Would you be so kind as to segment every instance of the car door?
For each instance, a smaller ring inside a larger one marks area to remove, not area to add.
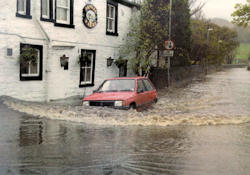
[[[149,102],[150,102],[154,101],[157,97],[156,91],[154,87],[152,86],[151,82],[147,79],[143,79],[143,81],[144,85],[147,90],[147,97]]]
[[[148,100],[147,97],[147,91],[145,86],[142,80],[143,79],[139,79],[138,81],[137,79],[137,89],[136,104],[137,106],[141,106],[145,104],[145,102],[146,104]]]

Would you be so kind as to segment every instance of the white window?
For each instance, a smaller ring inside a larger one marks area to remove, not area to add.
[[[42,17],[45,18],[49,18],[49,13],[50,7],[49,9],[50,1],[51,0],[42,0],[42,5],[41,3],[42,9]]]
[[[93,85],[94,68],[95,58],[95,52],[91,51],[86,51],[86,50],[82,52],[82,57],[80,65],[80,86]]]
[[[23,62],[21,64],[21,73],[22,77],[25,77],[38,76],[40,71],[39,72],[40,64],[40,51],[38,49],[34,49],[36,52],[37,56],[37,60],[33,61],[29,61]]]
[[[38,80],[42,80],[42,72],[43,67],[42,63],[43,57],[43,46],[41,45],[37,45],[25,44],[21,43],[20,46],[20,79],[21,81]]]
[[[115,31],[115,25],[116,21],[115,20],[116,7],[110,4],[108,4],[107,7],[107,31],[110,32],[114,33]]]
[[[17,0],[17,13],[19,14],[26,15],[26,0]]]
[[[56,18],[57,22],[63,23],[67,23],[68,24],[70,20],[70,0],[57,0],[56,9]]]

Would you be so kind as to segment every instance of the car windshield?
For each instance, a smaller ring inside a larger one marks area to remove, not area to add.
[[[135,89],[135,80],[131,79],[115,79],[113,80],[107,80],[102,84],[98,90],[98,92],[112,92],[129,91],[134,91]]]

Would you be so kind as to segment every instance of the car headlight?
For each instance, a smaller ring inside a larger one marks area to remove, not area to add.
[[[115,101],[114,106],[118,107],[122,107],[123,105],[123,101]]]
[[[89,101],[83,101],[82,105],[85,106],[89,106]]]

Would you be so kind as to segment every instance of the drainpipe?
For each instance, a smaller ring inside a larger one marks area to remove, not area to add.
[[[49,102],[48,91],[48,74],[50,71],[48,62],[50,54],[49,54],[52,47],[51,44],[51,40],[49,36],[41,24],[39,19],[38,18],[37,14],[39,14],[36,12],[41,11],[38,8],[38,11],[37,10],[38,5],[39,6],[38,2],[41,2],[36,0],[37,1],[33,1],[34,5],[34,13],[33,17],[34,16],[33,20],[35,24],[35,25],[42,35],[45,37],[46,41],[46,47],[47,51],[45,65],[43,66],[47,69],[45,69],[45,74],[44,78],[45,76],[44,82],[45,80],[45,98],[46,102]]]

